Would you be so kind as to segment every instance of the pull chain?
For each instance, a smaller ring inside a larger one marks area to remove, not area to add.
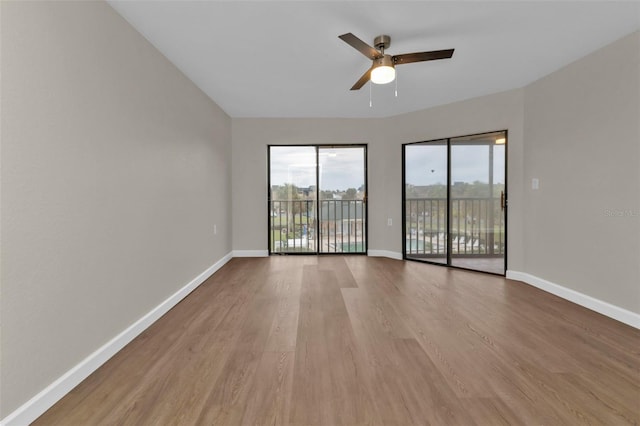
[[[396,71],[395,86],[395,96],[397,99],[398,95],[398,89],[397,91],[398,85],[398,75]]]
[[[372,105],[372,84],[373,83],[369,82],[370,92],[370,99],[369,106],[371,109]]]

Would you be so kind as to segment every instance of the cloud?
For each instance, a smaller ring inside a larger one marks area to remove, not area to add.
[[[364,184],[365,168],[362,147],[320,147],[318,151],[320,190],[345,190],[349,188],[358,188]],[[312,146],[272,146],[270,153],[271,185],[281,185],[285,183],[292,183],[300,187],[316,186],[316,148]],[[447,184],[447,146],[441,143],[408,144],[405,148],[405,175],[407,183],[415,185]],[[453,144],[451,151],[452,182],[489,182],[489,145],[459,145]],[[495,145],[493,159],[493,183],[505,183],[504,145]]]
[[[318,154],[320,190],[345,190],[349,188],[357,188],[364,184],[364,148],[349,147],[331,148],[320,147]],[[316,184],[316,154],[315,147],[303,146],[273,146],[270,153],[271,185],[281,185],[285,183],[292,183],[300,187],[307,187]]]
[[[426,143],[424,144],[407,145],[405,151],[405,175],[406,183],[414,185],[420,185],[447,184],[447,146],[437,143]],[[451,182],[464,182],[473,183],[474,181],[489,182],[489,145],[453,145],[451,151]],[[493,148],[493,183],[504,183],[505,176],[504,165],[504,145],[497,145]]]

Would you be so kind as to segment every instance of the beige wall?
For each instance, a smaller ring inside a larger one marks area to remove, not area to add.
[[[504,129],[509,129],[509,193],[513,201],[509,217],[509,268],[520,268],[523,264],[521,243],[522,225],[519,220],[522,216],[521,205],[522,165],[522,90],[515,90],[413,113],[384,119],[233,119],[233,175],[232,182],[233,194],[242,194],[233,198],[234,226],[234,250],[267,250],[267,144],[335,144],[368,143],[369,250],[382,250],[402,253],[401,212],[401,145],[405,143]],[[387,226],[387,218],[391,218],[394,226]]]
[[[640,33],[636,32],[528,86],[525,91],[525,210],[525,272],[640,314]],[[532,178],[539,178],[540,190],[532,191],[530,182]]]
[[[1,381],[0,418],[4,417],[231,251],[230,168],[231,120],[104,2],[1,2],[2,55],[1,188]],[[215,222],[219,234],[212,235]]]

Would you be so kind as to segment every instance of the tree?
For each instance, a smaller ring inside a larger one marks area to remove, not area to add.
[[[285,183],[281,186],[277,185],[279,186],[274,185],[272,189],[272,194],[273,200],[296,200],[300,199],[299,190],[297,186],[289,183]]]
[[[323,200],[329,200],[333,199],[333,196],[334,192],[329,190],[323,190],[321,191],[320,192],[320,199]]]
[[[283,212],[286,216],[286,234],[282,236],[285,241],[289,234],[293,236],[295,235],[295,215],[308,214],[308,203],[303,196],[301,196],[299,188],[295,185],[290,183],[285,183],[282,185],[272,186],[272,205],[274,209],[279,210],[277,214],[282,216]]]
[[[355,188],[351,188],[347,189],[344,196],[343,195],[343,199],[348,200],[354,200],[356,199],[357,191]]]

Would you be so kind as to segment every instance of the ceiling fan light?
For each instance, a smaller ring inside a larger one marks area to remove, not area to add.
[[[386,84],[392,82],[395,78],[396,73],[394,68],[390,66],[380,66],[373,69],[371,73],[371,81],[376,84]]]
[[[371,72],[371,81],[376,84],[386,84],[391,82],[396,78],[396,74],[392,57],[389,55],[384,55],[383,57],[374,60],[374,66]]]

